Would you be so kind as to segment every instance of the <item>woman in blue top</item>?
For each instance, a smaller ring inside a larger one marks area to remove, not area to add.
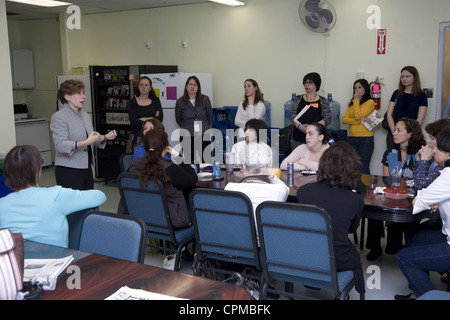
[[[155,129],[160,129],[164,131],[165,129],[163,125],[159,120],[155,118],[150,118],[152,119],[144,120],[141,132],[141,137],[138,141],[138,146],[135,147],[133,157],[144,157],[146,154],[146,152],[143,145],[143,138],[148,131]]]
[[[81,191],[57,186],[46,188],[39,187],[38,183],[42,167],[42,160],[39,150],[33,146],[25,145],[14,147],[5,157],[4,168],[5,182],[14,192],[0,199],[0,228],[9,229],[13,232],[22,233],[24,239],[62,247],[68,247],[68,223],[66,217],[70,213],[99,206],[107,200],[104,193],[98,190]]]
[[[405,66],[401,71],[401,77],[400,77],[398,89],[394,91],[389,103],[386,115],[389,128],[386,139],[387,149],[392,149],[393,145],[393,137],[392,135],[395,129],[395,125],[401,118],[405,117],[416,120],[421,125],[425,118],[427,110],[427,97],[422,89],[418,70],[412,66]]]
[[[391,176],[395,172],[401,172],[401,176],[406,179],[413,179],[417,152],[426,144],[419,123],[415,120],[407,118],[401,118],[397,123],[393,134],[394,144],[394,148],[385,152],[382,160],[383,168],[383,176]],[[369,219],[368,228],[367,248],[371,249],[366,258],[370,261],[377,259],[381,255],[382,251],[380,242],[384,230],[382,221]],[[390,223],[386,226],[388,230],[387,235],[386,253],[390,254],[394,254],[403,248],[403,232],[410,228],[412,224],[402,223]]]

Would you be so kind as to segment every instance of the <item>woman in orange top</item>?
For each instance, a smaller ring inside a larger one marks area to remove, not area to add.
[[[342,119],[343,124],[347,124],[350,125],[347,141],[357,152],[361,160],[362,166],[360,171],[364,174],[370,174],[370,164],[371,158],[374,148],[374,134],[372,131],[368,130],[364,123],[369,115],[375,110],[375,103],[370,96],[370,86],[366,79],[359,79],[354,82],[353,89],[353,97]]]

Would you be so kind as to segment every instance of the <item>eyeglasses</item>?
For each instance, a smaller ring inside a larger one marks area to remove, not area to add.
[[[307,85],[312,85],[315,83],[312,81],[306,81],[302,84]]]

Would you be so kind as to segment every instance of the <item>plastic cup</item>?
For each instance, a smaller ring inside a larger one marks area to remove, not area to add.
[[[229,172],[233,172],[234,168],[234,153],[232,152],[227,152],[225,153],[225,157],[226,171]]]

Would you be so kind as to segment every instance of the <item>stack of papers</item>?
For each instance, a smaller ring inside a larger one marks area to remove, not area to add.
[[[126,286],[124,286],[112,295],[104,300],[186,300],[184,299],[160,294],[138,289],[132,289]]]
[[[57,278],[61,273],[74,259],[72,255],[67,257],[58,259],[24,259],[24,282],[30,282],[34,284],[38,284],[42,286],[44,290],[54,290],[56,286]]]

